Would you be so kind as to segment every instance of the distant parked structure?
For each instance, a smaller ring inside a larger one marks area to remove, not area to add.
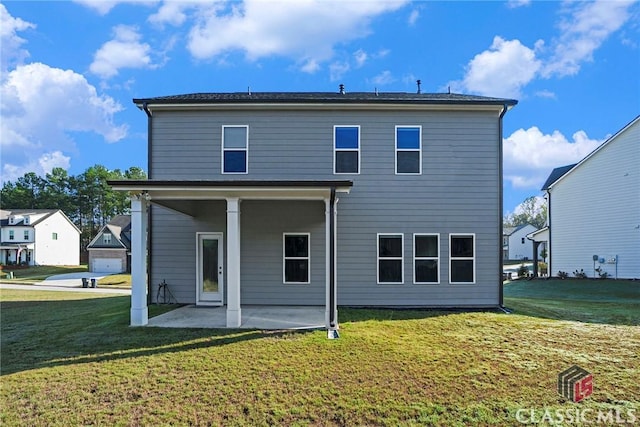
[[[98,233],[95,238],[91,241],[87,247],[89,254],[89,268],[90,272],[111,273],[130,272],[131,244],[131,215],[117,215],[108,222]]]

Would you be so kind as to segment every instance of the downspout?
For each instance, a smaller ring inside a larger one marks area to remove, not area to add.
[[[153,134],[152,132],[153,128],[152,124],[153,120],[152,114],[148,107],[147,102],[143,102],[142,108],[148,118],[148,146],[147,173],[148,179],[152,179],[152,148]],[[147,255],[147,303],[151,305],[152,301],[151,270],[152,257]],[[151,231],[152,225],[152,211],[150,203],[147,210],[147,233],[146,231],[147,239],[147,253],[152,245],[152,235]]]
[[[330,214],[329,225],[329,306],[329,325],[328,338],[339,338],[337,323],[336,291],[335,268],[335,257],[336,253],[335,248],[335,216],[336,188],[331,186],[329,209]]]
[[[546,191],[547,193],[547,217],[548,239],[548,246],[546,250],[548,258],[547,271],[548,278],[552,277],[552,256],[551,258],[552,252],[552,238],[551,215],[551,192],[548,187]]]
[[[500,214],[498,219],[499,225],[499,231],[498,235],[499,243],[499,270],[498,274],[499,282],[499,308],[505,312],[510,313],[510,311],[504,307],[503,300],[503,258],[502,249],[503,227],[503,211],[504,207],[503,198],[503,180],[504,182],[503,173],[503,118],[508,110],[508,105],[505,103],[499,116],[499,198],[498,196],[499,204],[499,212]]]

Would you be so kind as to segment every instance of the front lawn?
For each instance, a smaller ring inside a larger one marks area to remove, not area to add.
[[[517,410],[534,410],[539,418],[545,409],[588,409],[593,414],[618,410],[623,418],[640,404],[640,328],[634,326],[575,322],[496,312],[340,309],[341,339],[328,341],[325,331],[304,332],[138,328],[128,327],[129,297],[79,293],[0,290],[1,352],[0,424],[4,426],[33,425],[436,425],[441,426],[496,425],[518,425]],[[557,374],[576,363],[594,375],[594,394],[578,404],[570,403],[556,393]],[[151,315],[168,308],[151,305]]]
[[[87,272],[88,270],[87,265],[81,265],[79,266],[38,266],[20,267],[4,266],[0,272],[2,276],[2,281],[8,283],[28,283],[39,282],[53,275],[78,272]],[[5,279],[6,275],[9,271],[13,272],[14,279]]]
[[[504,284],[504,304],[516,313],[562,320],[576,320],[584,322],[632,325],[640,325],[640,280],[580,279],[540,279],[536,280],[518,280]]]

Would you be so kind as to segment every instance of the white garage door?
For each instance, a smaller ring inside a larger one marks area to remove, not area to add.
[[[93,272],[108,273],[116,273],[123,272],[124,270],[121,259],[105,258],[97,258],[93,260]]]

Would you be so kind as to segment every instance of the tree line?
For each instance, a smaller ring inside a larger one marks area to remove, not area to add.
[[[110,170],[101,165],[95,165],[88,168],[81,174],[75,176],[71,175],[63,168],[55,168],[49,173],[42,177],[33,172],[28,172],[14,182],[8,181],[4,183],[0,192],[0,201],[3,209],[61,209],[81,231],[81,251],[85,250],[87,246],[102,227],[115,215],[129,213],[130,203],[128,196],[125,192],[116,192],[107,184],[107,180],[121,180],[125,179],[138,180],[147,179],[146,173],[139,167],[131,167],[124,171],[118,169]]]

